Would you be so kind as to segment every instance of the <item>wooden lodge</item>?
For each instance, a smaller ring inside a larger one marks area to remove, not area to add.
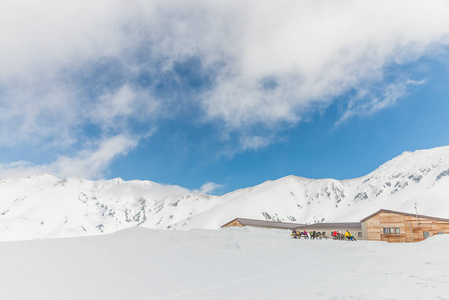
[[[250,226],[254,227],[280,229],[295,229],[300,231],[305,230],[309,232],[311,231],[324,232],[326,236],[330,237],[332,231],[339,231],[343,233],[347,230],[353,234],[357,240],[386,241],[391,243],[402,242],[408,243],[421,241],[429,237],[440,234],[449,234],[449,219],[440,218],[415,214],[401,212],[382,209],[358,222],[324,223],[308,224],[304,224],[258,220],[241,218],[237,218],[221,226],[221,228],[237,226],[238,227]]]
[[[439,234],[449,234],[449,219],[445,219],[421,215],[400,212],[381,209],[375,213],[361,220],[362,228],[362,234],[366,236],[368,240],[393,242],[416,242],[421,241],[428,237]]]

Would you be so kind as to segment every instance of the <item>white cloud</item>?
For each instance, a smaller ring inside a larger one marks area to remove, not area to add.
[[[74,157],[61,156],[49,166],[52,174],[65,177],[70,176],[89,178],[100,178],[111,162],[120,155],[125,155],[133,148],[137,145],[138,141],[134,138],[122,135],[118,135],[107,139],[102,140],[96,143],[95,148],[91,149],[86,149],[80,152]]]
[[[395,105],[400,99],[405,97],[408,93],[408,85],[421,85],[425,83],[425,80],[416,81],[408,79],[404,82],[390,84],[381,89],[382,95],[370,95],[368,91],[364,90],[360,92],[358,96],[349,100],[347,108],[341,117],[336,123],[336,127],[352,117],[357,116],[362,116],[371,115],[378,112],[383,109]]]
[[[0,63],[1,67],[0,76],[1,81],[18,80],[39,82],[44,78],[50,78],[54,79],[55,73],[66,67],[65,72],[70,72],[70,66],[75,66],[81,62],[119,53],[121,48],[120,44],[123,32],[119,27],[123,25],[120,21],[126,11],[119,11],[123,7],[117,4],[121,1],[80,1],[74,2],[48,1],[40,2],[21,0],[17,1],[6,0],[0,2],[0,30],[1,40]]]
[[[77,123],[77,110],[76,105],[72,96],[62,89],[56,88],[48,90],[37,88],[34,89],[29,86],[25,88],[18,84],[17,88],[8,90],[3,93],[0,92],[0,104],[2,108],[2,113],[0,113],[0,146],[15,146],[23,142],[32,143],[43,140],[56,139],[61,144],[71,144],[73,136],[70,135],[71,124]]]
[[[21,178],[26,177],[37,174],[45,173],[44,168],[37,166],[30,162],[24,161],[19,161],[6,164],[0,164],[0,178],[4,179],[17,178]]]
[[[113,92],[108,91],[99,97],[98,101],[94,102],[87,107],[85,114],[90,121],[97,124],[103,128],[104,130],[122,128],[126,127],[126,123],[130,118],[143,120],[145,118],[157,112],[160,106],[157,100],[155,100],[144,91],[135,89],[124,83],[117,91]]]
[[[383,79],[383,69],[392,64],[399,64],[412,61],[423,55],[448,42],[449,11],[448,2],[440,1],[433,7],[429,7],[425,1],[397,1],[393,3],[385,1],[375,2],[331,1],[306,3],[298,1],[285,3],[267,1],[262,5],[248,7],[246,22],[240,23],[242,34],[237,41],[233,41],[232,46],[239,50],[228,65],[225,73],[221,74],[214,89],[203,102],[209,117],[225,120],[230,127],[236,128],[257,123],[298,122],[304,114],[317,106],[327,105],[336,97],[351,89],[369,88],[375,89]],[[365,103],[367,110],[374,112],[394,103],[392,99],[397,97],[387,90],[385,100]],[[273,78],[276,84],[274,90],[264,89],[262,83],[267,78]]]
[[[21,161],[0,165],[0,178],[10,178],[25,177],[41,173],[49,173],[61,178],[66,177],[80,177],[90,179],[95,179],[102,178],[110,163],[119,156],[126,154],[137,145],[138,141],[132,137],[121,135],[113,137],[96,142],[93,146],[82,150],[72,157],[63,156],[59,156],[55,161],[48,164],[40,165],[35,165],[30,162]]]
[[[206,182],[201,186],[199,190],[195,190],[194,192],[204,194],[208,194],[212,193],[218,189],[224,186],[222,185],[211,182]]]
[[[262,148],[268,145],[272,142],[273,138],[268,136],[246,136],[241,138],[240,143],[242,145],[242,149],[243,151],[250,150],[255,150],[259,148]]]
[[[419,80],[408,79],[406,82],[407,84],[416,85],[418,86],[426,83],[426,80],[425,79]]]
[[[437,55],[442,46],[448,45],[449,29],[449,3],[444,0],[433,1],[431,5],[425,0],[374,1],[262,1],[250,0],[237,2],[196,0],[179,2],[138,0],[130,1],[112,0],[64,2],[54,0],[45,2],[6,0],[0,3],[0,103],[0,147],[29,143],[66,148],[80,142],[80,133],[87,124],[94,124],[103,130],[94,138],[102,140],[113,134],[143,134],[132,130],[128,123],[137,120],[152,128],[159,118],[175,107],[183,87],[158,95],[158,86],[164,83],[174,64],[195,57],[201,61],[201,68],[213,72],[213,83],[187,102],[200,109],[206,121],[223,123],[225,130],[241,134],[239,150],[249,150],[267,146],[276,139],[268,138],[286,126],[294,126],[314,111],[330,105],[335,97],[353,89],[361,95],[365,90],[368,98],[348,101],[348,109],[341,118],[341,122],[356,114],[374,113],[394,104],[406,93],[405,86],[422,82],[416,81],[393,85],[385,83],[384,70],[389,66],[413,61],[425,55]],[[141,73],[150,78],[147,85],[140,85]],[[107,70],[109,60],[117,65],[117,69]],[[67,161],[61,157],[60,165]]]

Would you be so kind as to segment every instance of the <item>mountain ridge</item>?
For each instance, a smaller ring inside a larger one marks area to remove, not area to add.
[[[314,179],[290,175],[274,180],[269,180],[255,186],[237,190],[220,196],[200,194],[178,186],[164,185],[145,180],[124,181],[119,178],[101,181],[86,180],[81,178],[58,178],[50,174],[43,174],[22,178],[0,179],[0,240],[13,240],[93,235],[112,232],[135,226],[163,229],[186,230],[194,228],[215,229],[237,217],[288,222],[308,223],[340,221],[358,221],[382,208],[414,213],[414,207],[417,202],[419,213],[449,219],[449,145],[432,149],[405,152],[383,164],[367,175],[352,179],[338,180],[330,178]]]

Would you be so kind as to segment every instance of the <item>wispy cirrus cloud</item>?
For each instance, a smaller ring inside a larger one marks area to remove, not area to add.
[[[372,94],[371,95],[371,91],[364,90],[360,91],[358,96],[354,97],[348,102],[347,107],[343,114],[340,118],[334,125],[338,126],[354,116],[364,116],[373,114],[387,107],[394,105],[397,101],[405,96],[407,92],[407,83],[398,83],[396,84],[391,84],[386,87],[382,90],[380,95]]]
[[[416,80],[408,79],[405,81],[388,84],[388,85],[376,91],[364,90],[360,90],[358,95],[352,98],[348,101],[347,106],[339,120],[334,124],[338,126],[354,116],[365,116],[374,114],[386,108],[394,105],[409,93],[409,85],[418,86],[424,84],[427,80]]]

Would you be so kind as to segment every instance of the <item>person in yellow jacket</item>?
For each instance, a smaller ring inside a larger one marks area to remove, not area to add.
[[[351,236],[352,236],[350,232],[347,230],[346,229],[345,236],[348,240],[352,240]]]

